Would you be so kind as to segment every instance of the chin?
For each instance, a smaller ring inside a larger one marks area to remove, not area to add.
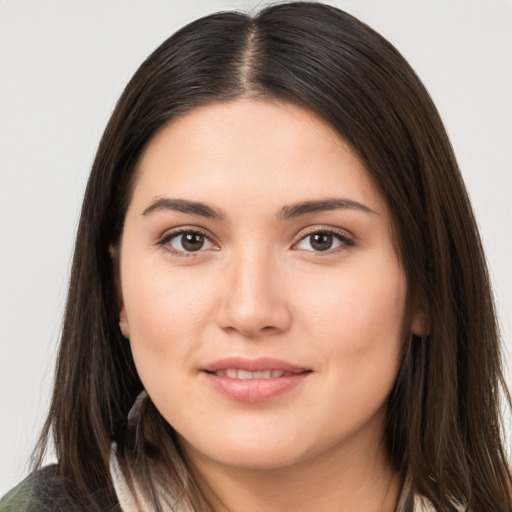
[[[223,465],[238,469],[258,471],[261,470],[275,470],[289,467],[302,461],[304,454],[292,454],[270,449],[266,450],[253,450],[249,449],[241,452],[227,454],[223,453],[217,456],[216,462]]]
[[[284,442],[264,436],[266,438],[240,439],[211,439],[207,446],[202,446],[202,443],[195,443],[195,446],[181,437],[180,443],[188,455],[193,459],[204,458],[214,463],[239,469],[259,470],[277,469],[290,466],[309,457],[301,444],[290,440]]]

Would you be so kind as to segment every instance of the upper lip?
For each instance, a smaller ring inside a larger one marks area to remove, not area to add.
[[[239,357],[225,357],[207,364],[201,368],[202,371],[211,372],[216,372],[216,371],[236,368],[254,372],[258,371],[273,370],[280,370],[284,372],[295,373],[297,374],[311,371],[310,369],[305,367],[296,365],[292,363],[278,359],[269,357],[261,357],[252,359]]]

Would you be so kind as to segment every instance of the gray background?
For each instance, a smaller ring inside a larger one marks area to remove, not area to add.
[[[164,39],[183,24],[202,15],[222,9],[251,9],[265,2],[216,0],[0,0],[0,495],[25,476],[27,459],[43,421],[48,403],[76,223],[87,175],[100,137],[119,94],[138,65]],[[512,2],[508,0],[349,0],[329,2],[358,16],[386,36],[412,64],[432,94],[447,127],[474,204],[487,252],[510,366],[512,343],[512,77]]]

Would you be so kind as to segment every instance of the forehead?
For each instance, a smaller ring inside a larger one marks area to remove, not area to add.
[[[237,100],[229,103],[216,103],[196,108],[185,115],[174,120],[162,128],[147,145],[137,165],[133,194],[134,201],[166,194],[177,195],[200,201],[228,203],[238,198],[247,207],[264,200],[275,205],[319,197],[342,196],[351,195],[350,199],[370,201],[372,207],[382,206],[382,199],[362,163],[350,146],[342,140],[332,127],[313,112],[290,103],[249,100]]]

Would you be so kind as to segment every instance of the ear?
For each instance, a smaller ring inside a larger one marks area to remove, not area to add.
[[[119,323],[120,329],[124,337],[129,340],[130,336],[129,335],[129,325],[124,306],[123,306],[120,311],[119,318]]]
[[[412,315],[411,322],[411,333],[419,337],[424,337],[430,334],[430,323],[427,314],[426,314],[424,305],[419,304],[414,307]]]
[[[120,276],[120,262],[119,247],[116,245],[109,245],[109,253],[111,257],[113,265],[113,278],[114,290],[117,304],[119,308],[119,324],[121,332],[126,339],[129,339],[129,326],[123,300]]]

